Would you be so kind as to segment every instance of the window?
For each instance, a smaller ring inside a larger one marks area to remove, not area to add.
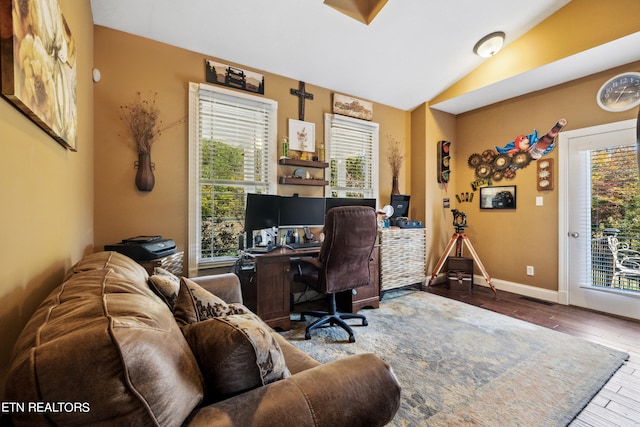
[[[276,193],[276,130],[277,102],[253,95],[238,93],[230,90],[203,84],[190,83],[189,92],[189,274],[195,273],[197,268],[228,264],[235,260],[244,224],[244,213],[247,193]]]
[[[330,170],[330,197],[342,197],[377,198],[378,192],[377,174],[378,166],[378,145],[379,125],[375,123],[337,115],[325,114],[325,139],[328,143]]]

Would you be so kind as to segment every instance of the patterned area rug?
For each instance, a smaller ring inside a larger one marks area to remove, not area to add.
[[[361,311],[368,317],[369,327],[354,327],[356,343],[347,343],[348,335],[339,327],[323,328],[312,332],[312,340],[304,340],[304,329],[314,318],[300,322],[297,314],[292,314],[292,329],[282,335],[321,362],[326,362],[357,353],[370,352],[378,355],[392,366],[402,386],[402,404],[390,426],[563,426],[569,424],[629,356],[625,353],[473,306],[424,292],[400,290],[385,295],[379,309]],[[360,321],[350,320],[355,325]]]

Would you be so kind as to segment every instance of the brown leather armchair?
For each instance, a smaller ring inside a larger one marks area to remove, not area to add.
[[[311,264],[311,272],[302,274],[302,267],[293,279],[310,286],[320,292],[329,294],[329,311],[310,311],[301,313],[301,321],[306,315],[320,318],[307,327],[305,334],[305,339],[311,339],[311,331],[326,324],[340,326],[349,333],[349,342],[355,342],[354,332],[344,319],[362,319],[362,326],[367,326],[367,319],[363,314],[339,313],[336,306],[336,293],[346,291],[353,290],[358,287],[368,285],[370,278],[370,264],[377,233],[377,221],[374,209],[370,207],[356,206],[335,207],[329,210],[326,217],[324,229],[325,239],[321,248],[318,258],[301,259],[300,264]]]

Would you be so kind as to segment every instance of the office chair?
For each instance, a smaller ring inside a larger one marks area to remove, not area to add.
[[[353,290],[358,287],[368,285],[370,280],[370,263],[372,259],[372,253],[377,234],[377,221],[374,209],[370,207],[357,206],[334,207],[327,212],[324,228],[325,239],[320,250],[318,258],[303,258],[298,261],[298,274],[294,275],[294,280],[310,286],[320,292],[328,294],[329,300],[329,311],[310,311],[301,313],[301,321],[306,315],[320,318],[306,328],[305,339],[311,339],[311,331],[326,324],[339,326],[349,333],[349,342],[355,342],[354,332],[344,319],[362,319],[362,326],[367,326],[367,319],[363,314],[339,313],[336,306],[336,293],[346,291]],[[310,266],[310,272],[302,274],[301,264],[306,264]]]

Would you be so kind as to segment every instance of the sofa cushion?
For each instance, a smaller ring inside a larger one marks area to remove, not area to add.
[[[181,327],[183,332],[199,364],[205,380],[207,400],[218,401],[243,392],[287,377],[291,375],[286,366],[282,351],[270,328],[254,313],[248,312],[241,314],[235,314],[222,317],[216,317]]]
[[[228,304],[220,298],[214,295],[199,285],[188,278],[182,277],[180,280],[180,291],[178,295],[174,309],[174,315],[179,324],[184,325],[190,324],[213,318],[234,314],[251,313],[243,304],[235,303]]]
[[[111,269],[125,277],[132,280],[132,283],[147,287],[146,283],[149,276],[146,270],[139,264],[130,258],[117,252],[109,251],[95,253],[87,256],[82,259],[67,272],[64,281],[68,280],[75,274],[86,271],[105,269]]]
[[[175,304],[180,288],[180,279],[172,273],[161,267],[154,267],[154,274],[149,277],[149,286],[167,305],[173,312]]]
[[[79,268],[70,279],[55,289],[43,302],[24,328],[15,345],[6,380],[5,399],[20,402],[86,402],[89,411],[12,414],[15,425],[147,425],[180,426],[203,398],[203,380],[196,361],[170,310],[146,285],[146,279],[141,283],[136,283],[110,268],[79,271],[89,264],[81,261],[75,268]]]

